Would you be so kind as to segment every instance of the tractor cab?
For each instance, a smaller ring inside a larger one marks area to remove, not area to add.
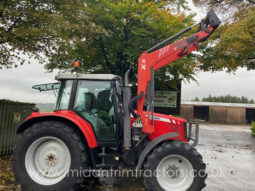
[[[120,88],[122,82],[120,77],[116,75],[108,74],[84,74],[80,75],[72,74],[61,74],[56,76],[56,80],[60,81],[60,88],[58,93],[55,111],[64,110],[71,110],[88,122],[92,126],[98,142],[115,142],[118,131],[119,121],[118,121],[120,113],[119,109],[121,89]]]
[[[57,97],[57,100],[55,106],[55,112],[62,111],[72,111],[84,120],[88,122],[92,127],[96,137],[97,141],[100,145],[108,144],[114,145],[118,144],[117,137],[120,133],[120,123],[119,119],[121,119],[121,90],[122,80],[120,76],[109,74],[83,74],[79,75],[75,74],[61,74],[55,77],[60,82],[46,84],[36,85],[32,88],[40,91],[40,92],[52,90]]]

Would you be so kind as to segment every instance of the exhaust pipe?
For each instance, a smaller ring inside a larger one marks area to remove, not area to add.
[[[124,111],[123,115],[124,121],[124,133],[123,148],[126,149],[130,149],[131,147],[131,122],[130,118],[129,103],[131,99],[131,88],[129,86],[129,76],[130,68],[125,74],[125,79],[123,91],[123,101]]]

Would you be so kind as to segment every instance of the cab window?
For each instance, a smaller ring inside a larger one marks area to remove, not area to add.
[[[70,80],[64,80],[66,81],[62,81],[61,84],[59,92],[56,106],[56,110],[67,110],[69,105],[70,95],[71,95],[72,83],[74,81]]]

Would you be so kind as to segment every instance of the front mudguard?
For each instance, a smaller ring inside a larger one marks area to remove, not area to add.
[[[137,164],[136,171],[140,170],[142,167],[142,165],[147,156],[152,150],[154,148],[159,144],[162,142],[171,138],[177,138],[179,136],[178,133],[168,133],[158,137],[149,143],[144,149],[140,156]]]

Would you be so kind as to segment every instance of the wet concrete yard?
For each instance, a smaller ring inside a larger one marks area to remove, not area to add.
[[[251,137],[250,126],[225,125],[211,124],[200,124],[200,140],[197,148],[202,155],[207,166],[208,177],[206,182],[207,186],[204,190],[207,191],[255,191],[255,137]],[[104,179],[100,178],[100,183],[96,183],[90,187],[93,190],[116,191],[136,191],[145,190],[142,179],[126,178],[110,178]]]

